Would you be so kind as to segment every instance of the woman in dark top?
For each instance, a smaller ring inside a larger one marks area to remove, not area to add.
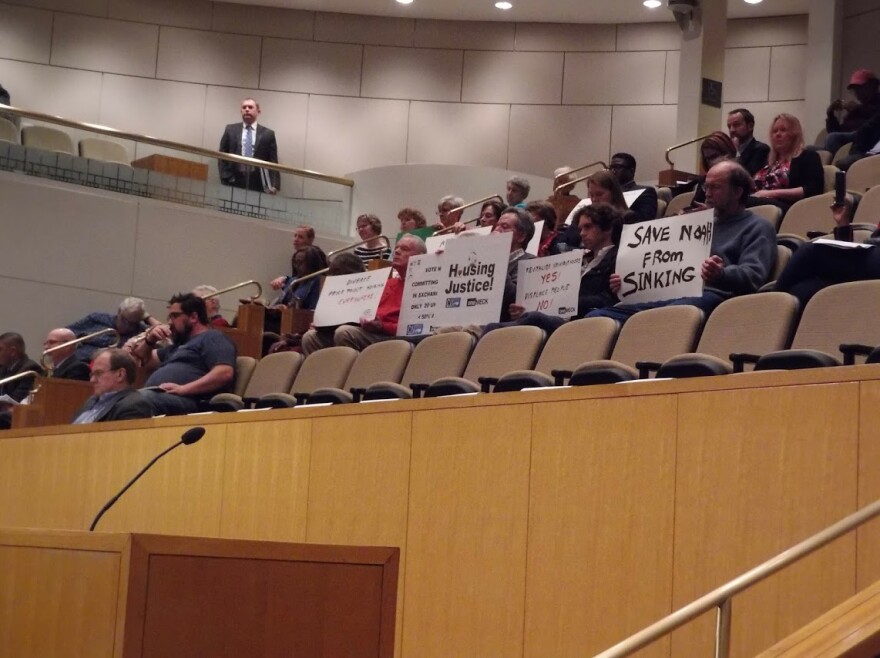
[[[704,184],[705,180],[705,175],[711,167],[725,159],[736,160],[737,150],[732,140],[725,132],[715,131],[701,143],[700,149],[701,163],[701,176],[695,180],[694,196],[691,203],[681,212],[691,212],[706,209]]]
[[[301,283],[296,282],[305,276],[326,268],[327,264],[327,258],[323,251],[315,246],[307,246],[299,249],[293,254],[291,262],[292,274],[285,283],[280,296],[275,300],[270,308],[280,309],[285,306],[309,310],[314,310],[317,304],[321,286],[321,276],[313,277]]]
[[[767,165],[755,175],[756,191],[753,196],[765,203],[771,203],[781,208],[784,214],[796,201],[820,194],[824,191],[824,172],[819,155],[814,151],[805,149],[802,127],[798,119],[791,115],[783,113],[777,116],[772,122],[770,134],[770,153]]]

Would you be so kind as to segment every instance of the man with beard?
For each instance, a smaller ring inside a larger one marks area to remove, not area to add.
[[[204,300],[193,293],[181,293],[172,297],[169,303],[167,325],[150,329],[144,341],[133,348],[133,353],[146,364],[156,366],[140,393],[151,403],[154,415],[180,415],[200,411],[200,404],[218,393],[230,391],[233,385],[236,350],[234,344],[222,333],[211,328]],[[169,337],[173,340],[170,346],[154,349],[158,341]]]

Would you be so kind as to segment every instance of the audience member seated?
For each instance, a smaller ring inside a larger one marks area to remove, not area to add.
[[[300,225],[294,231],[292,240],[293,254],[300,249],[313,245],[315,237],[315,232],[313,227],[306,225]],[[281,290],[286,284],[289,278],[283,275],[274,279],[269,283],[273,290]]]
[[[827,110],[826,123],[827,135],[824,148],[834,154],[844,145],[854,140],[856,132],[869,120],[880,112],[880,82],[874,72],[867,69],[858,69],[852,73],[847,89],[851,91],[855,97],[855,101],[844,101],[838,98],[830,104]]]
[[[146,312],[143,299],[135,297],[128,297],[121,302],[115,316],[108,313],[94,312],[66,326],[79,337],[110,328],[115,329],[119,335],[118,342],[109,333],[99,336],[79,344],[77,348],[77,357],[84,362],[91,362],[94,352],[101,348],[122,346],[126,341],[144,332],[149,327],[161,324]]]
[[[414,208],[407,207],[400,210],[398,214],[398,218],[400,222],[400,232],[404,232],[427,227],[427,220],[423,213]]]
[[[518,176],[512,176],[506,182],[506,199],[508,206],[525,208],[525,200],[528,196],[530,191],[530,182],[525,178]]]
[[[76,339],[75,333],[65,328],[56,328],[49,332],[43,344],[44,350],[54,350],[46,356],[51,363],[50,374],[53,378],[89,381],[89,365],[76,357],[76,345],[69,345],[60,349],[59,346]]]
[[[357,219],[356,223],[358,236],[367,243],[355,247],[354,252],[366,265],[371,261],[378,259],[389,260],[391,256],[391,249],[379,237],[382,233],[382,224],[380,219],[376,215],[370,214],[362,214]]]
[[[573,223],[579,227],[585,251],[581,269],[581,279],[579,288],[577,318],[583,317],[591,311],[618,303],[617,295],[611,290],[610,279],[614,271],[623,218],[619,210],[606,203],[597,203],[577,209]],[[523,313],[523,307],[511,303],[509,308],[510,322],[489,324],[485,328],[484,333],[503,326],[518,325],[530,325],[540,327],[550,334],[566,322],[563,318],[535,311]]]
[[[755,119],[751,112],[744,108],[738,108],[731,111],[728,115],[727,121],[728,133],[736,149],[736,160],[753,176],[766,166],[770,150],[769,146],[755,139],[753,135],[755,124]]]
[[[541,257],[553,254],[559,253],[556,243],[556,239],[558,235],[556,228],[557,222],[557,216],[554,208],[548,201],[532,201],[525,206],[526,210],[535,224],[543,220],[542,231],[537,255]]]
[[[635,223],[640,221],[637,215],[628,209],[622,190],[617,178],[608,170],[602,170],[591,175],[587,181],[588,197],[590,203],[607,203],[622,213],[625,223]],[[570,225],[560,229],[560,234],[552,251],[563,251],[575,248],[581,248],[581,242],[580,233],[576,222],[572,221]],[[585,201],[581,201],[584,206],[588,205]]]
[[[499,199],[492,199],[482,204],[479,222],[480,227],[494,227],[499,219],[503,211],[506,206]]]
[[[264,332],[269,332],[264,338],[262,353],[268,353],[281,330],[281,311],[285,308],[291,308],[314,311],[320,298],[322,276],[314,276],[299,283],[302,278],[327,268],[327,258],[322,250],[315,246],[306,246],[296,251],[291,260],[292,275],[288,277],[280,295],[272,301],[266,311],[264,319]]]
[[[204,299],[190,293],[182,293],[171,298],[168,311],[168,324],[155,327],[148,332],[144,341],[132,348],[132,353],[149,368],[155,368],[140,392],[152,406],[153,415],[179,415],[200,411],[200,403],[209,400],[214,394],[232,391],[236,358],[236,347],[226,336],[209,325]],[[154,350],[156,343],[165,338],[173,339],[170,346]]]
[[[618,153],[613,155],[608,168],[616,178],[623,192],[628,192],[636,190],[644,190],[632,203],[630,209],[635,215],[636,219],[623,218],[626,224],[640,221],[649,221],[657,218],[658,199],[656,189],[651,186],[644,186],[636,184],[634,178],[636,170],[636,159],[628,153]]]
[[[374,343],[394,338],[396,334],[408,262],[411,256],[426,253],[425,243],[417,236],[408,234],[401,237],[396,244],[392,258],[393,273],[387,280],[374,318],[361,318],[359,326],[351,325],[343,325],[338,327],[330,337],[327,333],[311,329],[302,338],[302,352],[307,355],[319,349],[334,346],[347,346],[360,350]]]
[[[154,414],[150,403],[137,391],[132,388],[137,372],[136,362],[124,349],[108,348],[96,352],[89,377],[94,393],[75,414],[72,423],[77,424],[144,418],[149,418]]]
[[[565,166],[554,170],[554,187],[560,188],[552,193],[546,200],[553,205],[557,217],[560,224],[566,220],[580,200],[580,198],[573,194],[574,185],[571,181],[576,180],[576,175],[571,172],[571,167]],[[556,230],[561,230],[562,226],[558,226]]]
[[[772,123],[770,135],[771,149],[767,165],[754,176],[756,191],[753,195],[765,203],[776,205],[785,213],[794,203],[802,199],[824,193],[824,171],[819,155],[814,151],[806,149],[800,121],[792,115],[783,113],[775,117]]]
[[[725,299],[738,295],[756,292],[767,280],[775,265],[777,253],[775,230],[768,222],[745,208],[745,201],[751,188],[751,179],[742,165],[729,161],[723,161],[708,170],[705,184],[707,205],[714,209],[715,223],[712,237],[711,254],[702,264],[701,275],[704,282],[704,290],[702,296],[635,304],[623,304],[589,313],[586,317],[605,316],[624,322],[637,312],[656,307],[674,305],[695,305],[708,314]],[[612,290],[619,292],[621,283],[620,276],[616,273],[612,278]]]
[[[438,203],[437,214],[439,218],[439,223],[434,225],[434,230],[440,230],[454,227],[455,233],[462,229],[460,227],[464,228],[461,222],[462,210],[451,212],[454,209],[462,206],[466,203],[463,198],[451,195],[446,195],[440,199]]]
[[[857,161],[869,156],[880,155],[880,112],[879,112],[861,126],[855,133],[850,151],[847,156],[840,159],[837,163],[839,169],[846,171]]]
[[[706,209],[704,184],[706,172],[713,166],[723,160],[736,160],[737,154],[734,143],[729,136],[720,131],[715,131],[702,142],[700,147],[701,167],[701,176],[694,181],[694,196],[690,205],[685,208],[683,212],[692,212]]]
[[[0,335],[0,380],[22,373],[33,371],[43,375],[44,370],[40,365],[28,357],[24,339],[19,333],[7,332]],[[33,386],[33,377],[25,377],[5,384],[0,384],[0,397],[7,396],[16,402],[20,402],[26,397]],[[11,410],[12,404],[0,401],[0,429],[8,429],[11,425]]]
[[[7,105],[11,105],[11,97],[8,91],[0,84],[0,104]],[[0,116],[12,122],[16,127],[20,127],[20,116],[6,112],[0,112]]]
[[[777,280],[775,287],[776,291],[787,292],[797,297],[803,308],[818,291],[827,286],[844,282],[873,279],[880,279],[880,229],[877,229],[866,242],[875,245],[875,248],[864,249],[842,248],[819,243],[808,243],[797,249]],[[852,196],[848,194],[843,205],[831,205],[831,213],[837,226],[834,233],[837,239],[852,242],[851,222],[856,205]]]
[[[521,260],[535,258],[524,251],[533,237],[535,228],[530,215],[525,209],[512,206],[505,209],[493,230],[493,233],[512,233],[508,269],[502,302],[500,322],[505,322],[511,320],[509,309],[511,304],[515,303],[518,275],[518,264]]]
[[[219,290],[213,286],[203,284],[195,287],[192,292],[205,300],[205,302],[210,324],[215,327],[220,327],[227,328],[231,326],[229,322],[220,314],[220,302],[216,294]]]

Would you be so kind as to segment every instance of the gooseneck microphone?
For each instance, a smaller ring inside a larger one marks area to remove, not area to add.
[[[142,469],[113,497],[104,505],[95,517],[89,528],[90,532],[94,530],[99,520],[132,485],[164,455],[181,445],[190,445],[200,440],[205,434],[205,427],[193,427],[184,432],[179,441],[167,448],[157,455]]]

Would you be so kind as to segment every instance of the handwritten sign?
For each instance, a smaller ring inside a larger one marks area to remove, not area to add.
[[[624,226],[617,261],[616,270],[623,280],[619,298],[625,303],[657,301],[702,295],[703,286],[701,271],[702,262],[709,256],[714,228],[713,210],[708,210],[689,214],[665,218]]]
[[[512,233],[502,233],[484,236],[450,240],[443,254],[429,254],[410,258],[404,290],[398,327],[398,336],[426,335],[441,327],[496,322],[499,318],[507,273]]]
[[[569,214],[565,221],[565,225],[570,225],[572,222],[575,214],[580,208],[588,206],[592,203],[591,199],[587,197],[578,202]],[[629,209],[635,200],[643,193],[644,189],[638,189],[634,190],[623,192],[624,201]]]
[[[392,269],[387,267],[367,272],[326,277],[322,291],[314,314],[314,324],[319,327],[332,326],[348,323],[358,323],[361,317],[371,318],[375,317],[385,284]]]
[[[478,227],[464,231],[459,234],[450,233],[432,236],[425,239],[426,248],[428,253],[436,253],[444,250],[447,241],[462,236],[489,235],[492,231],[492,226]]]
[[[573,250],[562,254],[541,258],[522,260],[518,262],[518,271],[516,304],[524,307],[526,311],[536,311],[568,319],[577,314],[577,308],[583,250]]]
[[[545,220],[541,220],[534,223],[534,234],[532,238],[525,249],[526,253],[537,256],[540,248],[541,236],[544,226]]]

